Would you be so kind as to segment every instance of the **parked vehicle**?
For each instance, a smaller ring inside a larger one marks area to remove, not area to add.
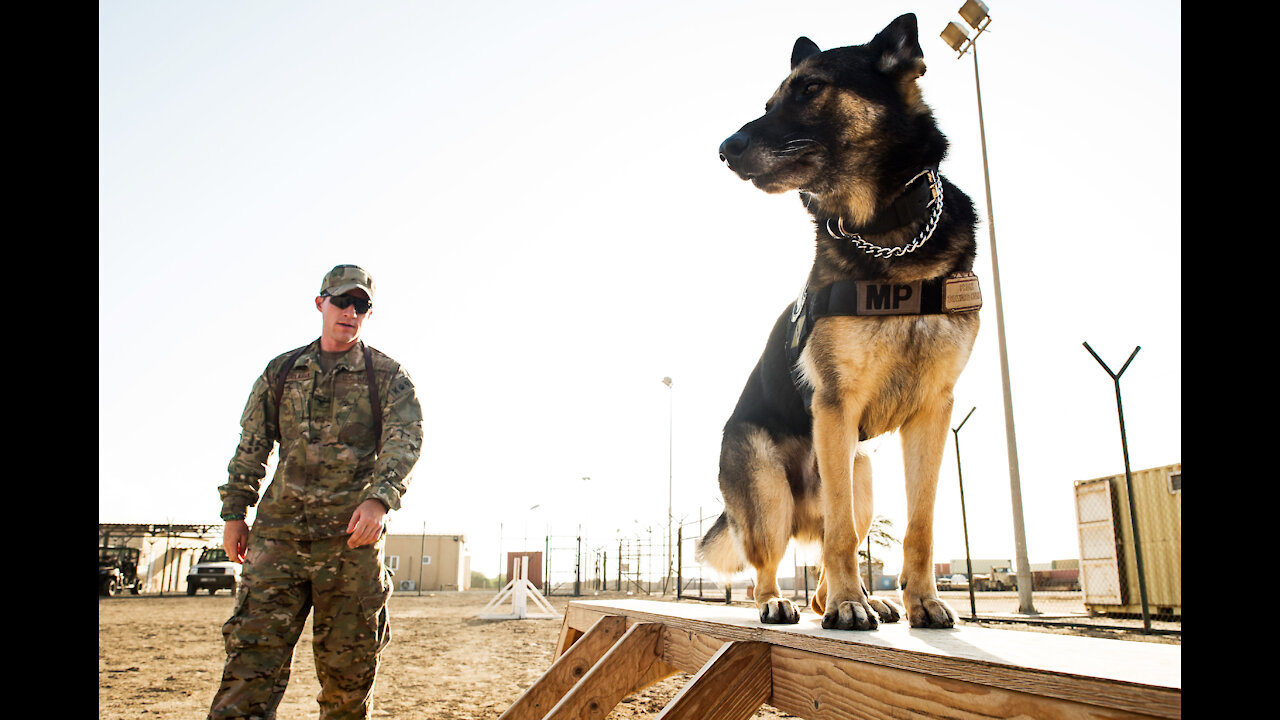
[[[99,547],[99,595],[114,596],[127,588],[134,596],[140,592],[140,581],[137,573],[140,550],[136,548],[122,547]]]
[[[197,563],[187,573],[187,596],[195,595],[198,590],[205,589],[212,596],[218,589],[227,589],[234,593],[240,579],[241,565],[230,560],[225,550],[221,546],[203,549]]]
[[[1010,568],[1004,567],[1002,568],[993,568],[990,573],[976,573],[973,579],[975,591],[1003,591],[1017,589],[1017,578]]]

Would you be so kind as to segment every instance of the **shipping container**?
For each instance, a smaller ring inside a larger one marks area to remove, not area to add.
[[[1080,551],[1080,577],[1086,609],[1097,614],[1134,615],[1142,613],[1136,550],[1142,551],[1149,614],[1153,616],[1181,617],[1181,464],[1177,464],[1131,472],[1139,542],[1136,548],[1125,474],[1075,482],[1075,493]]]

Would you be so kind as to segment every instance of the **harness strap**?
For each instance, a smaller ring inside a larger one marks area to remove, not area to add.
[[[286,377],[298,359],[310,345],[306,345],[291,354],[282,368],[277,377],[274,390],[276,439],[279,440],[283,437],[279,426],[279,420],[280,404],[282,400]]]
[[[378,390],[371,349],[367,344],[362,343],[363,354],[365,362],[371,408],[374,421],[375,436],[378,437],[376,454],[380,454],[382,447],[382,416],[380,398]],[[279,426],[279,414],[286,378],[299,357],[311,346],[307,345],[297,350],[289,356],[277,377],[274,390],[276,439],[281,439],[282,435]]]
[[[976,311],[981,308],[981,297],[977,276],[970,272],[953,274],[943,277],[905,283],[895,283],[879,281],[845,280],[836,282],[818,289],[806,303],[808,312],[815,318],[831,316],[858,316],[946,314]]]
[[[894,283],[881,281],[843,280],[822,287],[811,293],[806,286],[792,308],[786,342],[786,350],[791,378],[807,410],[812,405],[813,388],[804,380],[799,367],[800,355],[817,319],[822,317],[951,314],[977,311],[983,305],[977,276],[971,272],[959,272],[943,277],[907,283]]]
[[[375,454],[381,454],[382,444],[382,415],[379,395],[371,350],[368,345],[362,343],[369,389],[370,401],[377,441],[377,448]]]

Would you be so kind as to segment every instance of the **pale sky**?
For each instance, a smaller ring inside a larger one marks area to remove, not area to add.
[[[720,141],[762,113],[800,34],[827,48],[866,42],[900,13],[916,12],[928,70],[920,85],[952,147],[940,170],[972,197],[981,217],[977,268],[987,300],[979,341],[956,390],[954,428],[976,406],[960,435],[971,550],[974,558],[1014,558],[1014,542],[973,57],[959,58],[938,36],[963,0],[796,2],[669,0],[640,3],[552,0],[548,2],[213,3],[99,2],[99,521],[218,523],[218,490],[239,436],[238,420],[253,381],[273,356],[316,338],[321,322],[312,302],[324,273],[336,263],[359,263],[379,287],[365,338],[410,370],[425,411],[426,448],[391,532],[465,534],[475,569],[494,575],[500,554],[550,532],[615,547],[618,534],[665,533],[669,481],[676,520],[717,513],[719,436],[777,315],[801,287],[814,253],[811,223],[795,194],[767,195],[735,177],[717,158]],[[993,23],[977,44],[1030,562],[1078,557],[1072,482],[1124,472],[1113,384],[1080,343],[1087,341],[1115,370],[1141,345],[1121,384],[1132,467],[1139,469],[1181,462],[1181,235],[1180,4],[1165,2],[1056,2],[990,2]],[[938,495],[935,561],[963,557],[953,437],[949,438]],[[876,512],[905,527],[901,461],[896,436],[875,441]],[[901,564],[897,549],[886,554],[887,571]]]

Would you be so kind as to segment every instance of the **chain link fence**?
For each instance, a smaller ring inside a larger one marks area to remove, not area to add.
[[[644,596],[673,594],[675,590],[674,576],[666,572],[666,544],[660,539],[635,537],[606,542],[596,542],[583,536],[551,536],[546,537],[543,595],[586,596],[607,592]]]
[[[1011,559],[962,557],[934,564],[939,593],[963,619],[974,622],[1068,625],[1173,634],[1181,630],[1181,465],[1177,464],[1074,483],[1080,558],[1031,564],[1026,574],[1019,573]],[[751,572],[729,580],[696,562],[696,544],[717,517],[712,515],[676,525],[670,556],[663,537],[643,536],[597,541],[579,536],[546,536],[544,594],[579,596],[614,593],[750,605],[754,590]],[[898,575],[884,573],[884,557],[901,557],[892,525],[878,517],[867,542],[859,551],[865,584],[872,594],[892,595],[897,593]],[[784,595],[807,607],[819,581],[821,568],[793,550],[792,562],[779,569],[778,581]],[[1018,584],[1029,575],[1031,610],[1024,608]],[[937,512],[960,512],[960,508],[938,508]]]

